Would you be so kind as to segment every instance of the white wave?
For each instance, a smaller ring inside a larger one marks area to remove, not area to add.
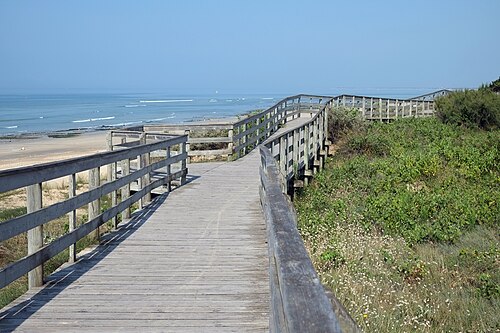
[[[226,102],[233,102],[233,100],[231,99],[226,99]]]
[[[132,105],[124,105],[124,107],[129,108],[140,107],[141,105],[134,104]]]
[[[10,126],[4,127],[7,129],[14,129],[19,127],[16,125],[14,126]]]
[[[109,120],[114,119],[116,118],[113,116],[109,116],[107,117],[95,118],[91,118],[91,121]]]
[[[271,97],[265,97],[260,99],[264,100],[272,100],[275,98]]]
[[[111,117],[92,118],[79,120],[74,120],[71,122],[76,123],[80,123],[93,122],[103,120],[110,120],[116,118],[113,116],[109,116]]]
[[[42,116],[40,116],[39,119],[44,119],[44,117]]]
[[[120,123],[108,125],[109,126],[121,127],[122,126],[127,126],[129,125],[142,123],[142,121],[137,121],[135,122],[130,122]]]
[[[211,99],[210,98],[209,103],[214,103],[219,101],[216,99]]]
[[[143,103],[169,103],[186,102],[193,102],[193,100],[191,99],[177,99],[175,100],[142,100],[138,102]]]

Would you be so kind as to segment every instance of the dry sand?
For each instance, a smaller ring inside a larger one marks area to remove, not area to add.
[[[106,141],[107,131],[105,131],[83,133],[74,137],[54,138],[44,136],[32,139],[28,138],[0,139],[0,170],[27,166],[72,158],[86,155],[90,155],[99,152],[106,151]]]
[[[0,139],[0,170],[8,169],[50,162],[94,154],[100,152],[106,151],[106,137],[109,131],[98,131],[94,132],[85,132],[74,137],[55,138],[44,136],[36,138],[24,138]],[[185,123],[186,126],[197,124],[211,124],[232,123],[238,121],[239,117],[230,117],[226,118],[214,119]]]

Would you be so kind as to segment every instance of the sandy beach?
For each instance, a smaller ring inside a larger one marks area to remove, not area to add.
[[[106,137],[109,131],[95,131],[93,132],[84,132],[75,136],[56,138],[45,135],[41,135],[35,138],[24,137],[4,139],[0,139],[0,170],[8,169],[50,162],[94,154],[100,152],[107,151],[106,141]],[[186,126],[196,124],[218,124],[235,122],[240,118],[236,117],[228,117],[185,123]]]
[[[106,141],[107,131],[99,131],[95,132],[87,132],[72,137],[56,138],[45,136],[34,138],[24,138],[0,139],[0,170],[15,168],[24,166],[28,166],[93,154],[99,152],[106,151]]]

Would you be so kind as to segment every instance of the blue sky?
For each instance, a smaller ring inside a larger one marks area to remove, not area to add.
[[[192,1],[188,0],[162,1],[91,0],[83,1],[45,1],[0,0],[0,93],[29,92],[189,92],[301,93],[372,92],[377,90],[420,89],[475,87],[500,77],[500,0],[367,1],[259,1]]]

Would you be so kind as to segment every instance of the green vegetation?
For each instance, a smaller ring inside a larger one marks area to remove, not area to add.
[[[445,124],[434,118],[401,120],[390,124],[372,123],[357,127],[337,142],[337,155],[328,161],[325,169],[296,201],[300,230],[314,264],[324,283],[329,286],[364,330],[386,332],[448,332],[496,331],[500,329],[500,231],[499,227],[500,207],[500,131],[492,129],[491,122],[486,126],[459,127],[453,124]],[[489,127],[489,131],[480,130],[476,127]]]
[[[437,116],[445,123],[454,124],[471,128],[496,129],[500,128],[500,95],[494,92],[500,85],[497,81],[488,86],[484,86],[477,90],[472,90],[458,91],[439,98],[436,101]]]

